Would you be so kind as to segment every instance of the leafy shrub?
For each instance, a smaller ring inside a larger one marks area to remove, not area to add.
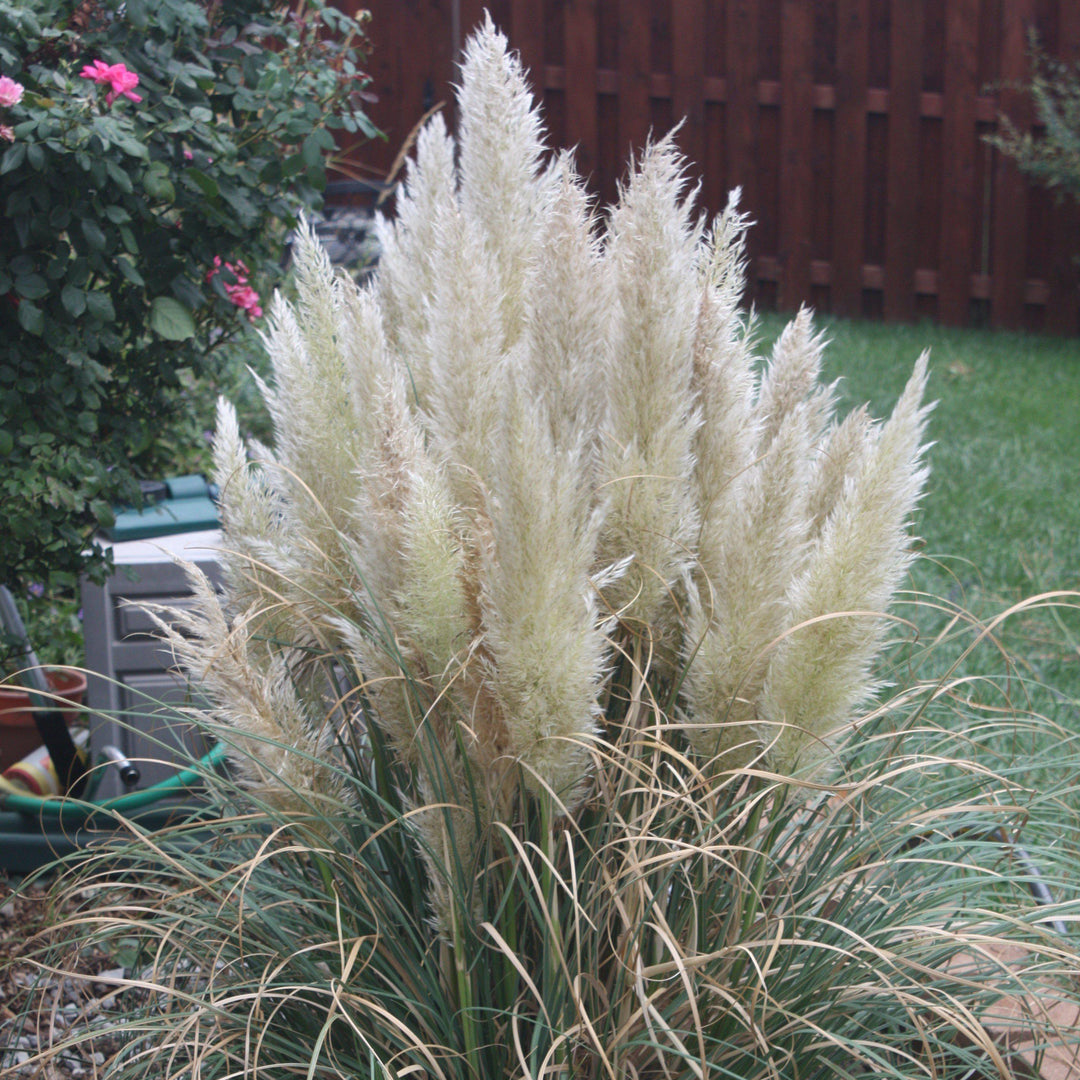
[[[1008,117],[1001,117],[1001,132],[987,138],[991,144],[1014,159],[1021,170],[1038,182],[1080,199],[1080,68],[1048,57],[1032,35],[1029,50],[1032,68],[1031,83],[1025,86],[1031,95],[1041,132],[1020,131]]]
[[[959,735],[939,722],[966,687],[941,682],[904,687],[868,712],[890,604],[911,559],[907,522],[924,483],[925,359],[921,359],[888,420],[834,416],[835,392],[818,378],[823,344],[802,312],[757,375],[750,324],[739,311],[745,223],[732,203],[707,232],[684,193],[682,163],[669,137],[648,148],[602,224],[565,154],[544,166],[541,128],[518,65],[489,21],[466,48],[457,145],[436,118],[420,138],[396,223],[382,225],[380,268],[364,289],[334,272],[311,238],[299,248],[297,304],[275,303],[270,321],[272,447],[241,441],[232,408],[222,403],[215,451],[226,535],[224,600],[192,569],[196,605],[175,615],[170,643],[212,705],[189,713],[230,752],[233,780],[207,777],[222,817],[142,842],[137,836],[91,858],[73,882],[95,905],[66,928],[69,941],[137,949],[110,1076],[242,1075],[505,1078],[969,1076],[1077,1037],[1055,1032],[1044,1005],[1075,1002],[1075,948],[1047,924],[1013,840],[1022,822],[1054,885],[1068,881],[1077,823],[1056,800],[1063,781],[1025,791],[1016,762],[992,756],[1001,730],[1023,736],[1017,718],[981,721],[969,696]],[[1076,761],[1063,737],[1054,760]]]
[[[363,111],[362,35],[358,23],[316,0],[299,16],[278,0],[239,0],[225,4],[186,0],[129,0],[125,3],[0,0],[0,139],[0,203],[5,241],[0,247],[0,492],[7,513],[0,548],[4,577],[40,581],[81,568],[93,528],[110,520],[113,501],[138,501],[137,477],[165,416],[176,408],[185,369],[199,376],[215,368],[213,349],[237,335],[243,316],[256,314],[254,286],[237,278],[239,265],[258,267],[258,285],[264,294],[273,285],[284,239],[299,207],[317,202],[339,134],[359,138],[374,133]],[[96,550],[87,566],[100,571],[104,560]]]

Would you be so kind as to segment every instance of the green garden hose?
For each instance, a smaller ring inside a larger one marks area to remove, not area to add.
[[[195,764],[145,789],[102,801],[78,800],[62,796],[38,796],[7,791],[0,792],[0,808],[35,817],[63,817],[73,816],[84,819],[100,811],[121,814],[151,805],[198,783],[204,772],[218,765],[225,757],[226,747],[219,743]]]

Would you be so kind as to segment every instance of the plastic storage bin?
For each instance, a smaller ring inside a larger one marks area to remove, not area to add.
[[[81,590],[89,676],[86,697],[90,713],[90,753],[96,761],[105,745],[113,745],[138,766],[141,776],[135,791],[161,781],[207,750],[197,730],[177,718],[174,706],[190,701],[191,691],[186,676],[176,671],[171,651],[157,639],[155,623],[136,605],[147,602],[181,608],[193,601],[184,570],[174,562],[173,555],[198,565],[215,584],[222,578],[215,551],[222,537],[218,530],[208,530],[111,544],[116,570],[101,587],[84,580]],[[95,794],[97,800],[125,793],[116,769],[107,769]]]

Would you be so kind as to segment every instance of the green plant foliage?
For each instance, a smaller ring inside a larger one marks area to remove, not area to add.
[[[1032,72],[1031,81],[1023,86],[1031,95],[1040,132],[1021,131],[1008,116],[1001,118],[1001,131],[987,140],[998,149],[1014,159],[1021,170],[1039,183],[1080,199],[1080,67],[1055,60],[1045,54],[1033,32],[1028,43]]]
[[[46,666],[83,666],[85,658],[82,612],[75,583],[59,575],[54,575],[52,590],[47,592],[43,584],[34,582],[24,591],[15,594],[14,599],[32,648],[39,662]],[[5,633],[0,633],[0,678],[16,668],[25,667],[26,641]]]
[[[245,284],[228,267],[208,277],[216,257],[255,268],[263,296],[276,281],[283,243],[299,207],[318,202],[340,135],[354,140],[375,134],[364,112],[363,36],[358,22],[317,1],[292,10],[277,0],[239,0],[225,4],[164,0],[76,4],[70,0],[0,0],[0,74],[24,88],[19,100],[0,107],[0,259],[0,494],[6,523],[0,535],[0,577],[36,581],[82,568],[91,532],[111,520],[111,503],[138,500],[137,478],[168,413],[180,408],[181,371],[212,375],[216,365],[213,349],[238,334],[243,316],[235,290]],[[94,62],[136,73],[135,99],[81,75]],[[102,570],[101,551],[95,551],[87,566]],[[245,295],[251,315],[257,296]]]

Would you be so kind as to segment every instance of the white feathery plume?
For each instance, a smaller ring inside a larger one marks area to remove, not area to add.
[[[442,221],[457,213],[457,179],[454,161],[454,141],[448,133],[441,113],[430,118],[417,138],[415,158],[407,161],[405,180],[396,197],[396,218],[391,222],[380,214],[376,218],[376,231],[381,251],[375,284],[391,348],[408,371],[415,402],[421,408],[426,408],[431,379],[430,330],[430,303],[437,281],[435,251]]]
[[[500,291],[499,309],[507,346],[516,343],[522,329],[527,300],[528,270],[535,251],[541,212],[547,202],[541,168],[543,126],[518,57],[510,52],[507,40],[495,27],[489,12],[465,46],[458,100],[460,117],[459,134],[460,209],[483,238]]]
[[[274,385],[267,402],[275,426],[274,456],[281,467],[281,485],[291,493],[290,503],[305,502],[301,526],[325,550],[332,550],[332,530],[344,526],[345,511],[355,494],[354,472],[358,442],[352,419],[351,381],[334,338],[331,290],[316,294],[332,310],[320,313],[318,321],[326,335],[314,349],[293,308],[278,295],[271,305],[269,332],[264,336],[274,371]]]
[[[395,599],[395,618],[402,638],[422,660],[424,671],[432,682],[434,696],[441,695],[454,683],[470,644],[470,623],[463,579],[465,568],[462,514],[452,501],[449,484],[442,468],[426,454],[417,458],[409,487],[409,496],[402,506],[402,578]]]
[[[566,805],[573,805],[590,765],[588,744],[598,732],[597,694],[605,665],[606,641],[598,622],[597,607],[589,574],[595,555],[597,525],[578,455],[555,446],[545,417],[524,390],[511,386],[505,403],[499,467],[491,479],[489,510],[491,540],[480,552],[481,589],[479,598],[484,632],[482,664],[486,689],[504,719],[508,745],[503,771],[519,761],[525,766],[525,784],[532,789],[551,788]]]
[[[922,405],[927,375],[927,356],[923,353],[889,420],[884,424],[872,450],[862,459],[825,523],[809,564],[788,592],[793,630],[773,652],[760,706],[762,741],[771,744],[770,759],[778,770],[789,772],[823,756],[828,738],[851,719],[852,711],[874,691],[870,670],[884,631],[884,613],[913,558],[907,524],[927,478],[922,440],[930,407]]]
[[[341,354],[339,340],[336,334],[336,272],[325,249],[305,215],[301,214],[293,237],[292,258],[295,271],[296,305],[299,328],[306,347],[305,354],[309,363],[316,367],[312,374],[334,377],[344,370],[344,359]]]
[[[552,205],[544,223],[533,262],[529,290],[530,302],[526,312],[524,367],[528,393],[545,407],[555,446],[561,450],[587,445],[592,452],[607,400],[606,376],[612,324],[612,296],[588,195],[574,168],[570,154],[561,153],[553,166]]]
[[[817,536],[843,491],[848,478],[858,470],[864,457],[872,450],[877,436],[866,405],[854,410],[838,425],[834,425],[823,444],[816,464],[809,504],[809,514],[811,522],[811,536]]]
[[[754,407],[757,385],[750,339],[752,327],[743,320],[738,306],[744,286],[746,217],[738,212],[738,189],[731,194],[725,211],[717,217],[707,244],[693,353],[693,385],[701,422],[694,441],[694,495],[701,515],[697,548],[697,572],[713,579],[719,574],[724,534],[735,504],[739,501],[760,442],[762,425]]]
[[[217,404],[217,419],[213,450],[213,479],[218,489],[218,513],[228,544],[219,553],[229,587],[231,610],[240,611],[267,604],[268,599],[264,587],[272,576],[266,569],[280,540],[280,498],[267,481],[267,475],[261,467],[250,462],[240,432],[235,408],[225,399],[221,397]]]
[[[358,288],[343,281],[334,299],[335,340],[341,351],[344,368],[347,375],[353,424],[355,428],[358,451],[363,456],[364,448],[380,442],[381,432],[374,430],[373,403],[386,393],[389,382],[402,378],[402,368],[391,359],[378,297],[371,286]]]
[[[252,615],[239,615],[230,623],[211,583],[196,565],[182,562],[197,604],[190,608],[147,607],[168,645],[212,704],[200,718],[220,727],[232,752],[229,757],[244,785],[264,802],[287,814],[308,817],[314,808],[324,804],[329,815],[349,796],[333,751],[335,738],[328,712],[310,704],[297,692],[297,683],[288,652],[277,651],[252,634]]]
[[[646,149],[610,218],[606,254],[613,276],[615,323],[607,382],[611,402],[601,440],[601,477],[611,504],[601,540],[600,565],[610,565],[631,554],[635,563],[608,591],[606,600],[625,621],[640,628],[653,624],[691,562],[698,521],[690,492],[694,435],[699,422],[692,395],[694,337],[697,314],[699,225],[692,221],[692,198],[683,198],[683,163],[670,136]]]
[[[475,224],[460,214],[443,222],[437,251],[438,285],[433,301],[429,346],[432,359],[432,377],[429,397],[430,419],[429,428],[433,449],[460,467],[450,474],[456,496],[466,502],[475,477],[484,475],[485,464],[494,452],[492,445],[499,409],[499,379],[504,347],[504,335],[500,312],[499,278]]]
[[[834,400],[832,388],[820,387],[819,382],[823,350],[827,342],[824,334],[814,334],[811,310],[802,306],[796,316],[784,329],[775,344],[769,364],[762,378],[757,403],[757,411],[762,423],[761,448],[765,449],[774,438],[785,417],[798,406],[809,399],[815,401],[815,410],[818,415],[818,433],[822,432],[831,417]]]
[[[746,726],[754,719],[756,699],[762,686],[771,652],[788,623],[786,588],[805,560],[807,531],[806,503],[812,457],[814,416],[806,401],[786,414],[770,447],[747,473],[739,499],[714,550],[715,567],[705,583],[690,592],[687,639],[684,649],[689,658],[685,686],[690,714],[698,728],[690,733],[691,742],[708,759],[736,744],[744,746],[744,761],[730,755],[723,763],[725,768],[742,766],[753,752],[754,735]],[[714,722],[723,726],[713,731],[708,725]]]

